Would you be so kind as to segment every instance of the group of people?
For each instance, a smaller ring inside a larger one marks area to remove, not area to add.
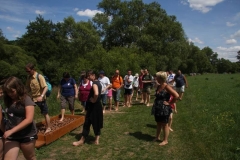
[[[89,133],[91,124],[93,128],[95,136],[94,144],[99,144],[99,140],[103,123],[103,115],[109,102],[109,110],[112,110],[111,100],[113,96],[115,110],[118,112],[121,92],[121,89],[124,88],[124,106],[131,107],[133,94],[136,93],[136,100],[140,97],[143,104],[150,107],[150,96],[153,83],[156,87],[155,98],[152,109],[152,113],[155,117],[157,124],[157,130],[155,140],[159,140],[160,132],[162,128],[164,132],[164,139],[159,145],[164,145],[168,143],[167,140],[169,132],[169,118],[172,112],[171,106],[175,106],[176,100],[182,100],[182,96],[184,92],[184,87],[188,85],[185,76],[182,75],[180,70],[175,76],[172,72],[158,72],[153,76],[149,73],[147,69],[142,69],[140,73],[133,76],[131,70],[128,70],[126,75],[122,78],[119,70],[116,70],[114,75],[110,78],[106,77],[104,71],[98,72],[98,79],[95,72],[91,71],[82,73],[79,84],[71,77],[69,72],[64,72],[58,88],[57,98],[60,99],[61,113],[60,123],[64,120],[64,116],[67,104],[72,115],[74,115],[74,103],[77,98],[83,106],[83,112],[86,112],[82,135],[79,141],[73,142],[74,147],[83,144]],[[0,104],[0,125],[0,159],[9,159],[17,159],[18,153],[20,149],[26,159],[36,159],[35,154],[35,145],[38,133],[34,119],[34,107],[38,106],[46,122],[46,127],[45,134],[51,132],[51,126],[46,99],[46,93],[48,88],[44,77],[35,70],[35,65],[30,63],[25,66],[25,71],[29,74],[25,85],[21,80],[13,76],[8,78],[1,82],[0,87],[0,97],[4,102],[4,109]]]

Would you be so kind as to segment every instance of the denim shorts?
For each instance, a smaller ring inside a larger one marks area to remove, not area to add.
[[[46,103],[46,101],[41,101],[43,102],[35,102],[36,105],[40,107],[41,113],[42,114],[48,114],[48,107]]]
[[[105,106],[107,103],[107,94],[101,94],[102,105]]]
[[[115,102],[119,102],[120,101],[120,97],[121,89],[114,89],[116,90],[111,92],[113,92],[113,98]]]

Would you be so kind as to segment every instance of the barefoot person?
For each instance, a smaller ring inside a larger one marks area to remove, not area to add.
[[[28,92],[31,92],[33,101],[37,104],[36,105],[40,107],[41,113],[44,117],[46,122],[46,129],[45,134],[49,132],[51,132],[50,118],[48,114],[48,107],[46,101],[46,93],[48,89],[46,82],[43,76],[35,71],[35,65],[31,63],[30,63],[25,66],[25,70],[29,75],[27,79],[26,85]],[[37,76],[38,74],[38,78]]]
[[[35,104],[27,94],[25,87],[22,82],[18,78],[14,77],[9,77],[6,81],[3,86],[4,96],[4,103],[6,107],[6,115],[8,119],[5,126],[5,131],[3,137],[5,139],[4,150],[4,160],[16,160],[18,156],[20,149],[27,160],[36,160],[35,151],[35,145],[37,137],[37,130],[36,125],[34,122],[34,108]]]
[[[87,114],[86,112],[85,121],[83,126],[83,130],[81,139],[79,141],[73,142],[73,145],[76,146],[84,144],[86,138],[89,134],[90,130],[90,126],[92,125],[95,136],[95,139],[94,143],[98,145],[99,144],[100,132],[102,127],[103,129],[103,116],[101,98],[101,93],[102,87],[99,81],[97,80],[95,80],[95,73],[94,75],[93,71],[90,71],[89,70],[88,75],[89,80],[93,81],[93,84],[88,97],[86,108]]]
[[[167,73],[162,71],[156,73],[156,79],[159,84],[156,90],[154,104],[153,103],[152,113],[154,116],[157,123],[157,127],[156,136],[154,140],[154,141],[159,140],[160,140],[160,133],[162,128],[164,134],[164,138],[162,142],[158,145],[166,145],[168,142],[169,128],[168,123],[169,117],[172,111],[170,105],[174,104],[176,102],[179,95],[178,94],[175,90],[173,90],[171,86],[167,85],[166,81],[167,77]],[[171,94],[173,97],[173,99],[169,103],[170,97]]]
[[[58,89],[57,99],[61,98],[60,99],[61,107],[61,119],[58,121],[62,122],[64,120],[64,116],[67,104],[68,104],[69,108],[70,111],[73,116],[74,114],[74,107],[75,99],[79,98],[78,97],[78,91],[77,87],[76,82],[72,77],[71,79],[69,72],[65,72],[64,71],[62,80],[60,82]]]

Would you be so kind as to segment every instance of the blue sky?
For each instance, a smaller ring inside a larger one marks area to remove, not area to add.
[[[177,19],[182,25],[185,32],[189,40],[201,48],[208,46],[213,49],[213,51],[218,53],[218,57],[228,59],[233,62],[237,61],[236,57],[237,53],[240,49],[240,0],[154,0],[159,3],[163,9],[165,9],[168,15],[175,15]],[[0,28],[2,29],[3,33],[8,40],[13,40],[19,37],[26,32],[26,27],[29,23],[29,21],[34,21],[39,13],[47,20],[51,19],[54,22],[61,22],[65,18],[72,15],[76,21],[87,20],[92,18],[96,13],[101,11],[97,9],[97,4],[102,0],[41,0],[37,1],[33,0],[0,0]],[[143,2],[148,4],[154,1],[152,0],[143,0]]]

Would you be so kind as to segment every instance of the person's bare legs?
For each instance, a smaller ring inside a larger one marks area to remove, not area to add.
[[[71,110],[71,115],[74,115],[74,110]]]
[[[115,104],[116,108],[115,109],[117,112],[119,108],[119,101],[116,101]]]
[[[50,118],[48,114],[44,114],[44,116],[46,123],[46,129],[45,134],[51,131],[51,129]]]
[[[130,102],[132,95],[131,93],[131,95],[127,95],[127,102],[126,106],[129,107],[131,107],[131,100]]]
[[[174,130],[171,128],[173,117],[173,113],[171,113],[169,117],[169,121],[168,126],[169,124],[169,130],[172,131]]]
[[[127,95],[124,95],[124,106],[123,107],[127,106]]]
[[[153,141],[157,141],[160,140],[161,127],[161,123],[159,122],[157,122],[157,125],[156,136]]]
[[[147,94],[146,97],[147,102],[146,100],[146,106],[150,106],[150,94]]]
[[[108,97],[109,110],[111,111],[112,107],[112,97]]]
[[[36,140],[32,140],[34,141],[31,141],[27,143],[20,143],[20,149],[21,149],[24,156],[27,160],[36,160],[35,150],[35,146]]]
[[[182,100],[183,94],[183,92],[180,92],[179,95],[179,100]]]
[[[146,104],[146,103],[147,99],[146,101],[147,95],[147,93],[145,92],[141,93],[143,94],[143,103]]]
[[[141,96],[141,100],[140,103],[144,103],[143,92],[140,93],[142,94],[139,96]],[[141,88],[141,92],[142,90]]]
[[[18,154],[20,149],[20,145],[19,142],[13,141],[5,140],[4,147],[4,160],[17,160]]]
[[[103,108],[103,113],[105,113],[106,105],[104,105]]]
[[[73,146],[76,146],[83,145],[85,141],[85,137],[83,135],[80,140],[75,142],[73,142]]]
[[[175,107],[174,112],[177,113],[177,107],[175,102],[174,105]]]
[[[61,119],[58,121],[63,121],[65,113],[65,109],[61,109]]]
[[[169,130],[168,123],[161,123],[161,124],[163,128],[164,133],[164,137],[163,141],[158,145],[162,146],[168,144],[168,142]]]
[[[136,101],[138,101],[138,89],[136,92]]]
[[[95,138],[94,144],[95,143],[97,146],[99,144],[99,140],[100,136],[98,134]]]

